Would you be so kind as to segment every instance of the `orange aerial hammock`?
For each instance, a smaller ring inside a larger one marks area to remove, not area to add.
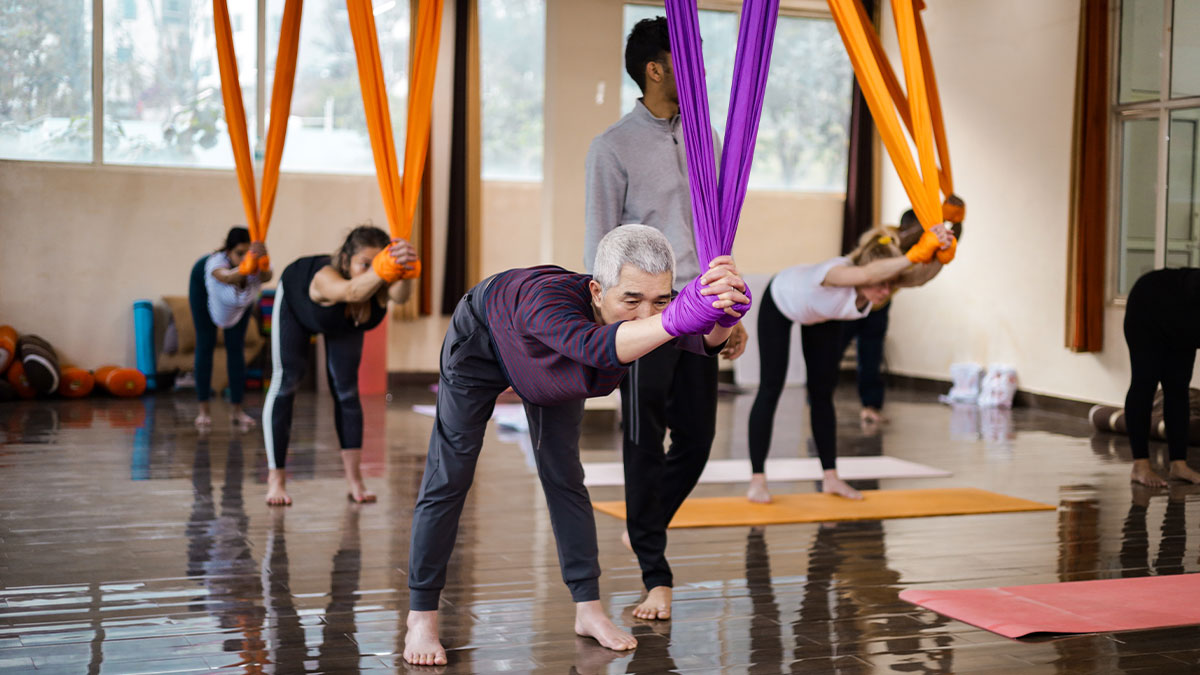
[[[216,42],[225,112],[235,162],[235,166],[251,239],[255,242],[264,242],[272,213],[279,176],[279,170],[290,110],[296,65],[302,5],[303,0],[286,0],[281,27],[263,169],[261,210],[256,204],[255,181],[244,108],[241,93],[227,0],[213,0]],[[269,257],[256,258],[248,253],[238,270],[245,275],[269,268]]]
[[[859,0],[827,0],[848,53],[866,102],[919,221],[926,230],[947,220],[960,223],[965,214],[964,207],[943,202],[942,195],[948,197],[954,192],[949,153],[937,86],[920,11],[924,8],[923,0],[891,0],[908,94],[902,91],[872,23]],[[918,157],[914,160],[901,121],[916,147]]]
[[[408,108],[403,173],[398,166],[376,29],[370,0],[347,0],[351,31],[355,48],[360,82],[377,175],[391,234],[395,238],[410,239],[428,149],[434,84],[444,0],[422,0],[419,7],[408,96]],[[421,270],[420,260],[407,269],[393,270],[402,279],[419,278]]]

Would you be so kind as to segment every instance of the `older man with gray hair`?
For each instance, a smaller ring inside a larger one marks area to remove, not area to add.
[[[683,350],[712,355],[720,351],[732,329],[714,325],[706,335],[670,335],[661,315],[671,302],[675,263],[670,244],[661,231],[642,225],[627,225],[610,232],[599,244],[592,276],[573,273],[553,265],[511,270],[490,277],[469,291],[457,305],[442,348],[436,417],[423,480],[414,512],[409,570],[410,606],[403,658],[414,665],[445,665],[447,656],[438,635],[437,611],[462,509],[497,396],[510,385],[524,401],[536,462],[557,543],[562,574],[576,604],[575,631],[615,650],[633,649],[637,640],[611,622],[599,601],[599,567],[595,522],[579,456],[579,440],[585,398],[610,394],[619,384],[629,363],[670,341]],[[747,301],[744,283],[730,256],[713,259],[702,280],[713,307],[738,317],[731,307]]]

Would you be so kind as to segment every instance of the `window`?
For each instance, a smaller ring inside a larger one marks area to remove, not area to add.
[[[206,0],[142,0],[138,12],[129,12],[121,2],[106,2],[104,21],[104,161],[115,163],[229,168],[234,165],[226,128],[215,44],[212,3]],[[247,21],[233,34],[248,128],[254,133],[256,105],[256,21]],[[228,0],[230,16],[256,16],[256,0]]]
[[[1115,91],[1114,120],[1116,137],[1114,169],[1118,183],[1113,214],[1116,225],[1115,293],[1123,297],[1142,274],[1161,267],[1200,266],[1200,171],[1197,166],[1200,113],[1200,4],[1183,0],[1123,0],[1119,14],[1119,38],[1115,56],[1117,80]]]
[[[845,188],[853,71],[833,20],[780,15],[777,25],[771,64],[749,185],[751,189],[842,192]],[[720,135],[724,133],[740,17],[732,11],[699,11],[711,121]],[[625,36],[638,20],[664,15],[661,7],[625,5]],[[622,110],[631,110],[640,93],[631,78],[624,77],[622,88]]]
[[[281,169],[285,171],[296,171],[371,174],[375,168],[366,122],[354,48],[345,0],[310,0],[304,3],[291,110]],[[375,2],[374,14],[385,83],[389,93],[389,109],[398,161],[402,162],[406,133],[410,30],[409,2]],[[285,0],[269,0],[267,4],[267,111],[268,115]]]
[[[0,159],[17,159],[90,162],[93,156],[92,83],[92,22],[91,3],[86,0],[23,0],[6,3],[0,23],[0,109]]]
[[[544,118],[545,0],[479,0],[479,36],[481,57],[482,175],[485,180],[520,180],[537,181],[542,179]]]

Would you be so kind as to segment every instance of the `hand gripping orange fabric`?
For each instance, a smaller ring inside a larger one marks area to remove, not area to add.
[[[261,211],[256,202],[255,182],[244,107],[242,100],[227,0],[213,0],[214,14],[214,28],[225,112],[243,204],[252,242],[264,242],[273,209],[293,90],[303,0],[286,0],[282,18],[263,168]],[[238,271],[245,276],[269,269],[269,257],[247,254]]]
[[[915,264],[923,264],[931,261],[940,248],[941,242],[936,234],[930,230],[926,230],[916,244],[913,245],[905,254],[909,261]]]
[[[920,222],[927,229],[943,222],[940,194],[950,195],[954,189],[939,97],[923,25],[918,12],[924,8],[923,0],[891,0],[895,20],[908,92],[904,94],[883,49],[877,33],[859,0],[827,0],[832,12],[858,80],[882,139]],[[919,157],[914,161],[901,125],[901,120],[914,141]],[[935,141],[938,160],[934,156]]]
[[[421,0],[418,13],[408,96],[408,106],[403,174],[399,172],[375,24],[370,0],[347,0],[351,30],[355,48],[360,83],[378,179],[391,234],[395,238],[410,239],[429,142],[432,101],[444,0]],[[410,279],[420,277],[421,261],[414,261],[407,270],[393,266],[387,270],[400,269],[401,278]]]

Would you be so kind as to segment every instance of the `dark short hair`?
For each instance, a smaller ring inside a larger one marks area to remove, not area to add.
[[[350,231],[345,240],[333,257],[332,264],[344,278],[350,278],[350,259],[363,248],[385,248],[390,245],[391,239],[388,233],[376,226],[364,224],[356,227]]]
[[[222,251],[227,254],[238,245],[243,244],[247,244],[251,241],[249,232],[246,227],[236,226],[231,228],[228,232],[223,246]]]
[[[628,37],[625,50],[625,66],[628,73],[644,94],[646,86],[645,72],[648,62],[665,60],[665,56],[671,52],[670,48],[667,21],[664,16],[644,19],[635,24]]]

